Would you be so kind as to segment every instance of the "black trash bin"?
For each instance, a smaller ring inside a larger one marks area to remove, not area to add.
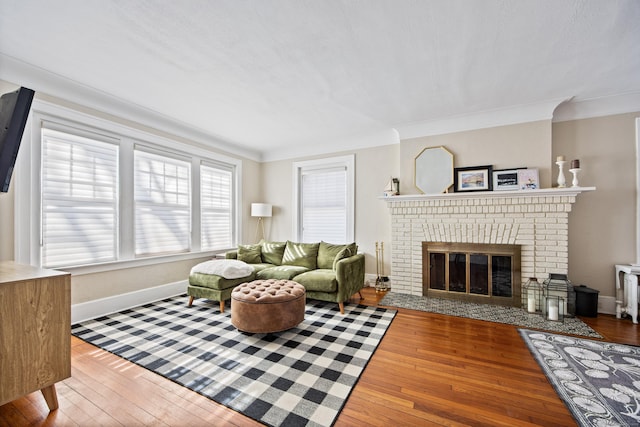
[[[582,285],[573,287],[576,294],[576,315],[588,317],[597,317],[598,301],[598,297],[599,291]]]

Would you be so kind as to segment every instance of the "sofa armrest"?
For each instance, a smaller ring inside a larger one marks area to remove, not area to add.
[[[343,302],[349,299],[352,295],[361,290],[364,286],[365,258],[364,254],[358,254],[339,260],[336,264],[336,276],[338,284],[338,289],[337,302]]]
[[[225,259],[237,259],[237,250],[233,250],[225,253]]]

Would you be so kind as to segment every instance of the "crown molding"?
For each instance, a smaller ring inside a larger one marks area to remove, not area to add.
[[[351,151],[389,145],[400,144],[400,139],[398,133],[395,128],[389,128],[385,127],[373,132],[369,132],[348,137],[335,138],[332,142],[322,141],[318,141],[314,144],[302,144],[270,151],[263,153],[263,161],[267,162],[331,154],[347,151]]]
[[[453,116],[437,120],[419,122],[396,126],[401,140],[405,139],[444,134],[524,123],[552,119],[554,110],[562,103],[569,101],[572,97],[563,97],[536,103],[518,105],[509,107]]]
[[[560,104],[554,113],[553,122],[559,122],[620,114],[640,112],[640,92],[631,92],[612,96],[602,97],[579,100],[573,100]]]
[[[114,96],[40,68],[0,53],[0,78],[10,83],[28,87],[36,92],[64,102],[68,102],[104,113],[151,128],[193,141],[207,147],[227,153],[257,161],[262,161],[262,154],[257,151],[246,149],[201,130],[157,112],[123,100]]]
[[[401,140],[405,139],[459,132],[494,127],[551,119],[553,123],[558,122],[605,116],[629,113],[640,112],[640,91],[611,96],[577,100],[573,97],[559,98],[539,103],[521,105],[505,108],[485,111],[464,115],[453,116],[439,120],[420,122],[396,126]]]

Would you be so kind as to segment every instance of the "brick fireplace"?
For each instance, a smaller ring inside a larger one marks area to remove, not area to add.
[[[592,191],[594,187],[537,190],[455,193],[432,195],[413,195],[384,197],[391,214],[392,233],[391,250],[391,291],[415,295],[423,295],[422,260],[422,242],[469,243],[519,245],[521,249],[520,279],[523,284],[530,277],[546,278],[551,273],[568,274],[568,262],[569,214],[578,194],[584,191]]]

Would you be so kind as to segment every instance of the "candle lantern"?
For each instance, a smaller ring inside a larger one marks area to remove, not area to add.
[[[549,296],[545,298],[544,313],[544,319],[552,321],[563,322],[565,315],[564,307],[566,307],[564,299],[558,296]]]
[[[573,317],[575,314],[575,292],[571,283],[566,274],[550,273],[548,278],[544,280],[543,287],[543,298],[546,299],[552,297],[561,297],[563,304],[562,310],[565,316]]]
[[[543,287],[538,281],[536,277],[531,277],[527,282],[523,284],[521,292],[522,300],[522,307],[530,313],[542,313]]]

